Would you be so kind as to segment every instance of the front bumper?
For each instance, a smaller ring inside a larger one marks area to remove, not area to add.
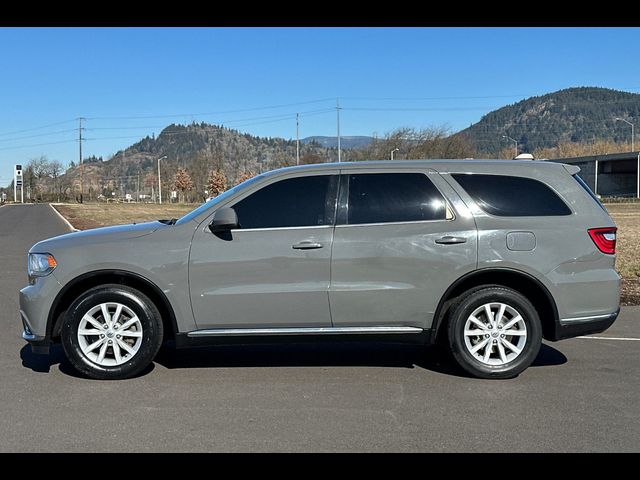
[[[50,326],[48,320],[54,301],[62,287],[53,274],[43,277],[38,277],[34,283],[27,286],[20,290],[19,298],[20,308],[20,315],[23,327],[22,338],[31,344],[34,353],[48,353],[51,337]]]
[[[555,336],[554,340],[558,340],[602,332],[610,327],[615,321],[619,315],[620,309],[618,308],[615,312],[607,314],[586,317],[582,317],[563,319],[556,325]]]
[[[37,335],[33,333],[29,324],[26,316],[22,310],[21,313],[21,317],[23,328],[22,338],[27,341],[30,345],[33,353],[38,354],[49,354],[50,340],[47,335]]]

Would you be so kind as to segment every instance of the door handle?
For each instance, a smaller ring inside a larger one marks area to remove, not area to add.
[[[306,240],[308,241],[303,241],[293,245],[292,248],[295,249],[305,250],[318,249],[323,247],[324,246],[320,243],[316,242]]]
[[[448,245],[449,244],[457,244],[466,243],[467,239],[467,238],[462,237],[450,236],[445,236],[435,240],[435,243]]]

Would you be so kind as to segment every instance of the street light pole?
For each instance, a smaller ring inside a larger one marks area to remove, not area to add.
[[[337,124],[337,137],[338,159],[338,163],[342,162],[341,161],[341,145],[340,124],[340,112],[339,99],[336,99]]]
[[[502,135],[502,137],[512,141],[515,143],[515,153],[514,158],[518,156],[518,144],[517,140],[514,139],[507,135]]]
[[[299,113],[296,113],[296,165],[299,165],[300,158],[299,141]]]
[[[390,160],[394,161],[394,152],[399,151],[399,148],[396,148],[392,150],[390,156]]]
[[[159,204],[162,204],[161,180],[160,167],[160,160],[165,159],[168,157],[166,155],[161,157],[157,159],[158,165],[158,182],[159,200]]]
[[[634,125],[633,123],[621,118],[617,118],[619,117],[615,118],[616,121],[622,121],[626,123],[631,126],[631,150],[632,152],[635,151],[634,144]]]

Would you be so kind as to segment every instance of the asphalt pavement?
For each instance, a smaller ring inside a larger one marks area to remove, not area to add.
[[[26,251],[38,240],[68,232],[68,228],[48,205],[0,206],[0,372],[0,451],[34,452],[41,451],[104,452],[173,451],[344,451],[437,452],[449,451],[502,452],[640,451],[640,307],[626,307],[612,328],[595,338],[579,338],[556,343],[546,342],[533,366],[514,380],[486,381],[464,377],[448,361],[440,359],[435,352],[397,346],[324,344],[277,346],[231,346],[175,351],[166,348],[152,367],[140,377],[124,381],[97,381],[80,378],[67,363],[60,348],[54,348],[50,356],[34,356],[21,338],[17,291],[26,284]]]

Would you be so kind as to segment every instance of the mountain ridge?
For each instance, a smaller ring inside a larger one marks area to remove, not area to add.
[[[536,149],[552,147],[562,142],[588,143],[600,139],[610,139],[617,143],[630,140],[630,126],[614,118],[622,118],[636,124],[640,117],[640,94],[600,87],[572,87],[538,96],[534,96],[489,112],[474,124],[456,133],[468,138],[479,153],[497,153],[506,148],[513,147],[513,143],[502,136],[507,135],[518,141],[520,152],[530,152]]]

